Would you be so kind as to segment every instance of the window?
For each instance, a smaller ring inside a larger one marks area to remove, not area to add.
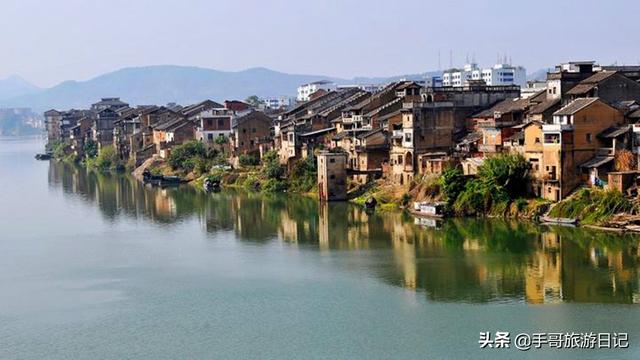
[[[412,140],[411,133],[405,133],[405,142],[411,142]]]
[[[592,141],[592,135],[591,133],[587,133],[586,136],[586,141],[589,143],[593,142]]]
[[[224,120],[222,119],[218,119],[218,128],[222,128],[224,125]]]
[[[330,179],[335,179],[335,175],[333,174],[331,174],[330,177]]]
[[[332,158],[328,161],[331,163],[335,163],[335,160],[336,159]]]
[[[246,128],[243,128],[242,131],[242,133],[246,133]]]
[[[538,137],[536,137],[534,142],[537,144],[540,143],[540,138]]]
[[[293,142],[294,140],[294,134],[292,133],[288,133],[288,140],[289,142]]]
[[[208,140],[212,141],[213,139],[213,134],[209,133],[207,137],[208,137]]]
[[[252,128],[252,133],[256,133],[256,128]]]

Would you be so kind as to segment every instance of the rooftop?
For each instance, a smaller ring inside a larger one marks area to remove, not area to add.
[[[580,98],[576,99],[567,105],[557,111],[552,115],[572,115],[576,113],[586,107],[599,100],[600,99],[593,97],[595,98]]]

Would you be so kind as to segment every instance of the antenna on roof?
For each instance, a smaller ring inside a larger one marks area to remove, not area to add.
[[[473,52],[472,57],[472,62],[475,63],[476,63],[476,57],[475,52]]]
[[[450,54],[449,58],[450,56],[449,67],[452,68],[453,68],[452,61],[452,51],[450,48],[449,56]]]

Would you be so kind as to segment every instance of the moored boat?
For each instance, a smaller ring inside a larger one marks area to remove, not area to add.
[[[35,159],[38,160],[50,160],[52,157],[53,156],[49,153],[39,153],[35,155]]]
[[[436,218],[440,218],[444,217],[444,203],[442,202],[428,203],[430,202],[414,202],[410,212],[416,216],[420,216]]]
[[[556,218],[547,216],[543,216],[541,219],[543,223],[561,225],[565,225],[574,226],[577,224],[578,220],[574,218]]]

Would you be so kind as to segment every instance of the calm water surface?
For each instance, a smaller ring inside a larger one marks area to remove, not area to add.
[[[314,200],[292,196],[267,197],[227,192],[208,195],[189,187],[162,190],[146,188],[129,177],[98,174],[68,165],[33,160],[33,156],[43,145],[40,140],[2,138],[0,142],[0,359],[172,359],[195,358],[228,359],[345,358],[378,359],[517,358],[640,359],[640,239],[578,229],[541,227],[524,222],[458,220],[418,225],[412,217],[398,213],[365,214],[360,208],[342,203],[320,205]],[[601,351],[479,350],[479,331],[542,332],[629,332],[630,349]]]

